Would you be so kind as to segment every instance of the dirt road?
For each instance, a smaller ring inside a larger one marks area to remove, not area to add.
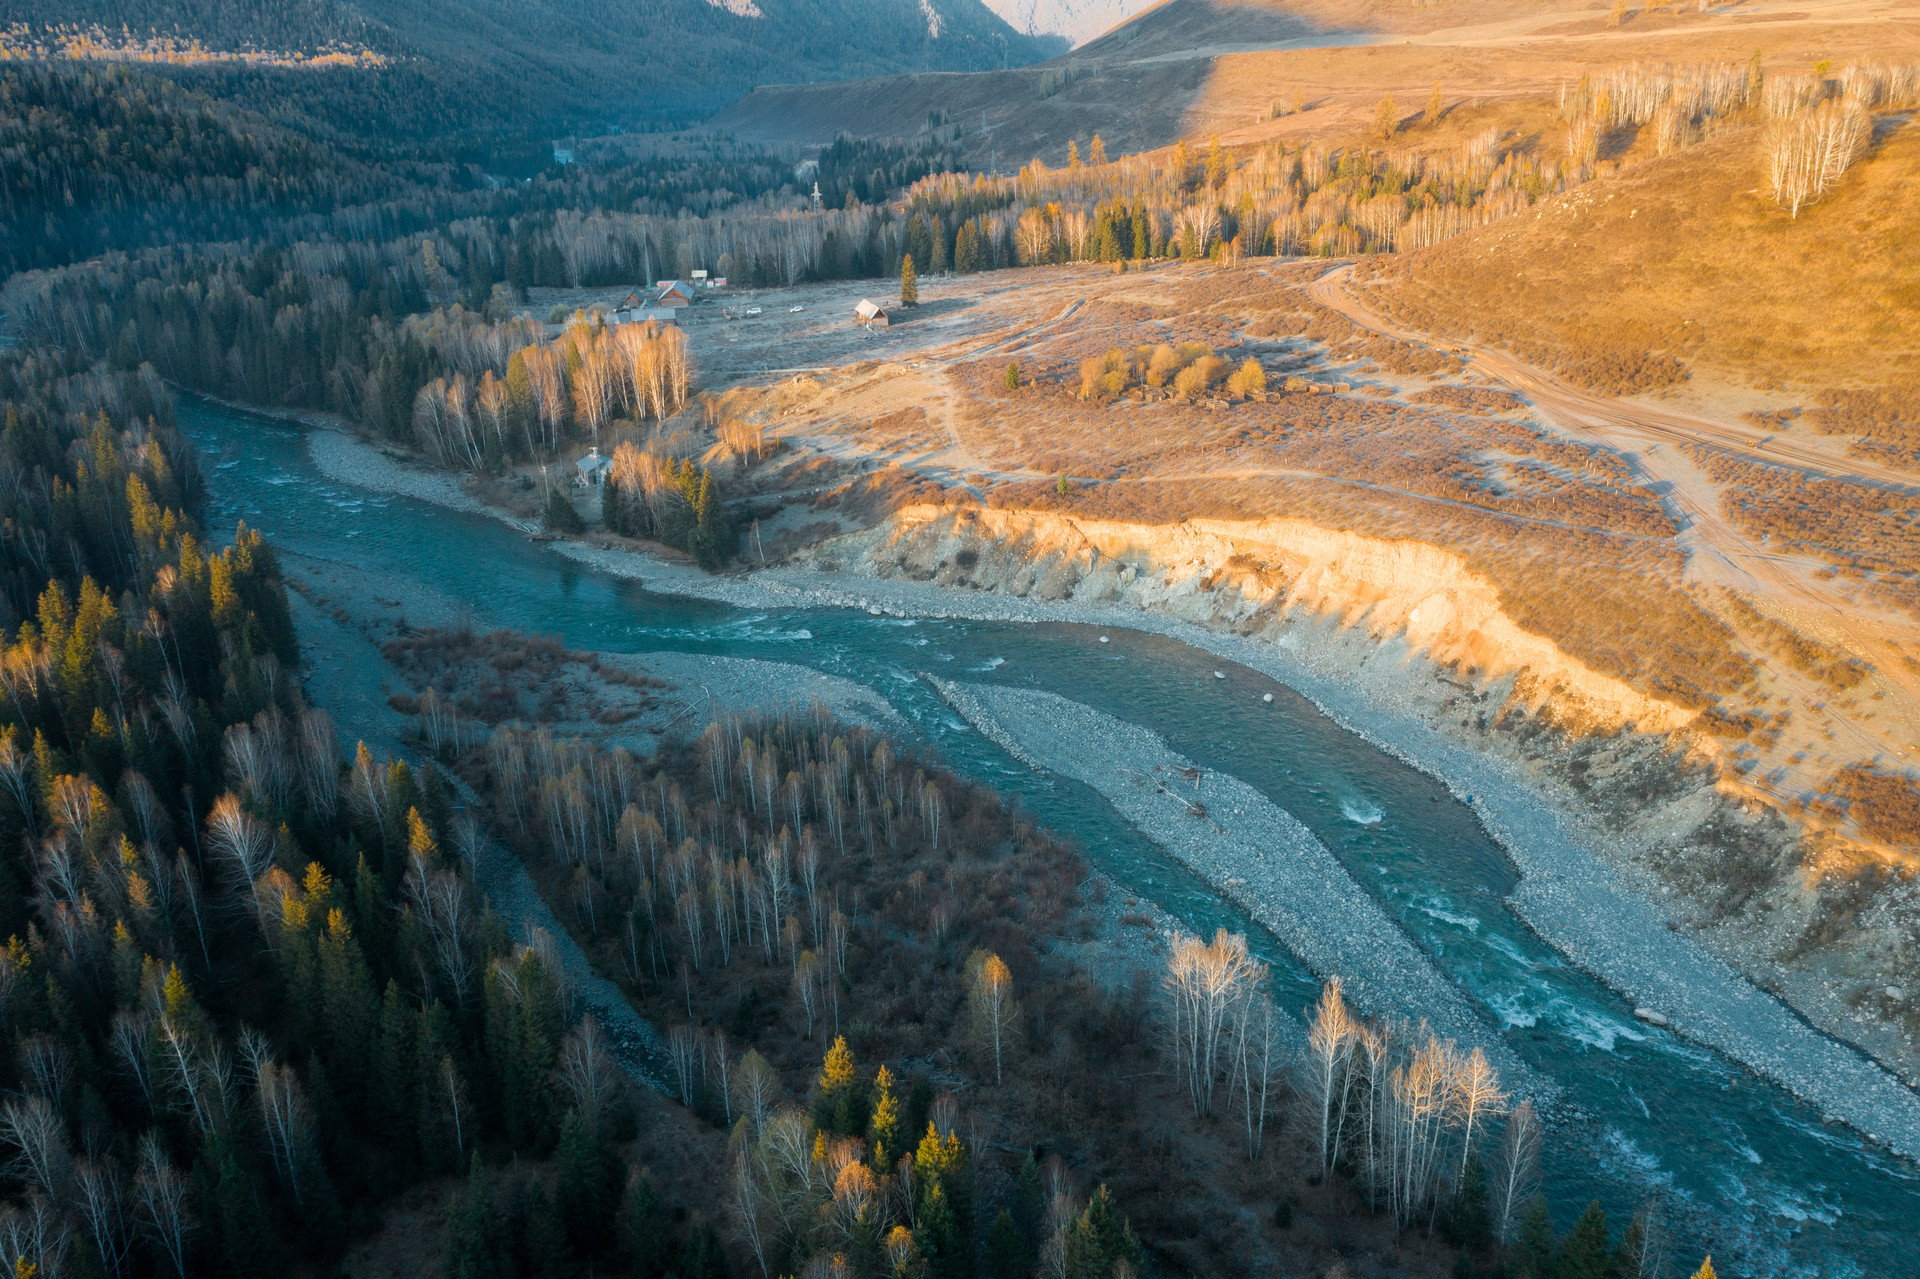
[[[1347,285],[1352,267],[1339,267],[1309,285],[1309,296],[1365,329],[1401,340],[1453,349],[1470,358],[1473,370],[1524,395],[1544,422],[1569,436],[1599,443],[1627,457],[1656,484],[1682,528],[1679,541],[1688,554],[1687,579],[1693,583],[1727,587],[1755,599],[1770,600],[1795,624],[1865,660],[1906,694],[1906,707],[1885,707],[1885,728],[1869,729],[1856,715],[1827,715],[1828,728],[1851,750],[1872,757],[1910,732],[1920,697],[1920,680],[1902,658],[1914,639],[1912,619],[1862,604],[1848,582],[1816,575],[1817,563],[1768,550],[1737,530],[1722,514],[1719,488],[1673,446],[1688,443],[1711,446],[1769,466],[1788,466],[1814,477],[1914,492],[1920,485],[1911,473],[1840,454],[1841,440],[1791,441],[1746,426],[1581,391],[1503,352],[1404,329],[1371,310]],[[1773,672],[1793,701],[1816,708],[1831,698],[1832,690],[1786,669]]]

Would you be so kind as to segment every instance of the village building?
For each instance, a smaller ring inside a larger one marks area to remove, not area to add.
[[[662,280],[657,286],[659,290],[654,302],[655,306],[661,308],[676,308],[691,304],[694,299],[694,291],[691,285],[678,280]]]
[[[672,324],[676,323],[674,311],[663,306],[651,306],[637,291],[629,293],[615,308],[605,314],[603,322],[609,326],[616,327],[623,324],[653,322],[657,324]]]
[[[889,329],[889,319],[885,310],[870,299],[862,299],[855,308],[855,322],[869,329]]]
[[[577,461],[578,474],[577,481],[586,487],[599,488],[611,465],[610,459],[600,454],[597,446],[589,449],[588,453]]]

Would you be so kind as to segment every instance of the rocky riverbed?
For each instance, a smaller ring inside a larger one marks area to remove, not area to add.
[[[947,703],[990,739],[1030,766],[1082,781],[1103,795],[1127,819],[1261,923],[1320,978],[1339,976],[1353,1005],[1366,1014],[1412,1024],[1425,1020],[1441,1038],[1484,1050],[1504,1081],[1517,1091],[1543,1101],[1551,1086],[1510,1051],[1494,1030],[1305,826],[1251,787],[1227,774],[1206,771],[1172,750],[1155,733],[1051,693],[928,679]]]
[[[1674,1031],[1712,1047],[1909,1158],[1920,1158],[1920,1097],[1862,1053],[1818,1031],[1696,942],[1672,930],[1656,907],[1627,884],[1602,853],[1607,836],[1576,818],[1577,808],[1505,759],[1472,749],[1407,711],[1395,692],[1405,673],[1389,647],[1358,661],[1333,623],[1289,629],[1280,643],[1224,634],[1168,615],[1115,605],[956,591],[926,583],[790,568],[719,578],[629,552],[580,542],[558,542],[555,551],[650,590],[744,607],[849,607],[892,616],[1089,624],[1160,634],[1257,671],[1297,691],[1334,721],[1376,747],[1439,779],[1476,813],[1522,874],[1512,907],[1549,945],[1620,993],[1667,1016]],[[331,478],[440,502],[416,477],[452,480],[403,466],[343,436],[313,432],[313,458]],[[480,504],[458,490],[444,505],[470,511]],[[518,528],[520,521],[481,508]]]

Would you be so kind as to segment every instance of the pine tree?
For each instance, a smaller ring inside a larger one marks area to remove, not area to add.
[[[631,1181],[628,1192],[627,1228],[629,1233],[629,1254],[633,1279],[665,1279],[672,1262],[673,1251],[670,1245],[668,1216],[650,1179],[637,1173]]]
[[[577,534],[584,532],[585,525],[566,492],[565,482],[550,488],[544,515],[544,523],[549,531],[562,533]]]
[[[1423,114],[1423,122],[1429,126],[1435,125],[1439,121],[1442,109],[1442,101],[1440,83],[1436,81]]]
[[[455,1169],[473,1145],[474,1133],[466,1082],[452,1055],[457,1040],[451,1013],[438,999],[416,1018],[416,1036],[410,1064],[413,1075],[414,1127],[422,1169],[432,1172]]]
[[[988,1233],[986,1244],[986,1265],[990,1279],[1025,1279],[1033,1268],[1027,1242],[1010,1212],[1004,1210],[998,1214]]]
[[[843,1135],[853,1135],[841,1127],[849,1109],[846,1099],[856,1088],[855,1061],[844,1036],[838,1036],[824,1058],[822,1071],[816,1083],[812,1112],[815,1124],[823,1130]]]
[[[1718,1279],[1709,1254],[1703,1261],[1702,1265],[1690,1279]]]
[[[1531,1279],[1551,1279],[1551,1268],[1554,1258],[1554,1232],[1547,1204],[1543,1195],[1536,1194],[1530,1204],[1519,1233],[1515,1248],[1521,1271]]]
[[[904,256],[901,272],[900,287],[900,302],[907,307],[917,306],[919,301],[917,283],[912,254]]]
[[[466,1189],[455,1194],[449,1205],[444,1260],[446,1279],[495,1279],[500,1273],[499,1263],[501,1243],[496,1225],[498,1218],[490,1182],[484,1165],[476,1151],[472,1159]]]
[[[1007,368],[1005,376],[1005,385],[1008,390],[1017,390],[1020,383],[1020,376],[1017,362],[1010,362]]]
[[[1398,128],[1398,113],[1390,93],[1382,98],[1377,108],[1374,126],[1375,133],[1382,141],[1391,139]]]
[[[562,1279],[574,1273],[572,1254],[566,1229],[558,1210],[543,1183],[536,1179],[531,1184],[526,1194],[524,1214],[525,1227],[524,1246],[531,1274],[539,1279]]]
[[[846,1137],[855,1137],[866,1130],[866,1097],[854,1072],[854,1062],[845,1035],[838,1035],[820,1071],[820,1078],[814,1087],[814,1122],[827,1131]]]
[[[1477,1249],[1485,1246],[1491,1239],[1491,1226],[1489,1209],[1489,1190],[1484,1166],[1477,1152],[1469,1156],[1459,1185],[1447,1205],[1442,1225],[1443,1236],[1450,1242],[1465,1249]]]
[[[723,566],[725,559],[722,535],[720,501],[709,472],[702,468],[692,505],[694,517],[690,538],[690,548],[697,563],[708,571],[716,571]]]
[[[329,911],[326,933],[319,942],[322,1007],[323,1049],[336,1084],[350,1109],[358,1109],[364,1102],[365,1086],[378,1013],[367,964],[342,910]]]
[[[1622,1279],[1639,1279],[1646,1251],[1646,1218],[1644,1213],[1637,1213],[1630,1221],[1613,1255],[1613,1266],[1616,1273]]]
[[[922,1195],[930,1195],[935,1187],[939,1187],[956,1218],[963,1236],[971,1238],[973,1234],[973,1174],[957,1131],[950,1132],[944,1140],[930,1121],[913,1157],[915,1179]]]
[[[1115,1212],[1107,1186],[1102,1184],[1087,1207],[1071,1225],[1066,1242],[1065,1257],[1065,1279],[1110,1279],[1117,1261],[1126,1260],[1137,1273],[1142,1261],[1142,1249],[1128,1222]]]
[[[588,1256],[607,1239],[603,1224],[610,1217],[617,1192],[618,1162],[595,1129],[577,1110],[570,1110],[561,1124],[555,1190],[556,1205],[575,1255]]]
[[[872,1165],[882,1177],[890,1173],[893,1159],[901,1147],[901,1122],[899,1106],[892,1089],[893,1075],[883,1064],[877,1072],[874,1084],[873,1101],[868,1129],[872,1153]]]
[[[966,1235],[950,1203],[943,1187],[935,1183],[919,1205],[916,1234],[930,1263],[933,1274],[943,1279],[966,1279],[969,1272],[965,1244]]]
[[[1605,1213],[1596,1201],[1590,1204],[1562,1243],[1556,1258],[1554,1270],[1555,1279],[1608,1279],[1611,1271],[1611,1253]]]
[[[200,1180],[199,1202],[206,1205],[220,1253],[231,1273],[241,1276],[268,1273],[273,1267],[277,1238],[267,1228],[267,1214],[258,1196],[255,1180],[247,1174],[236,1155],[232,1134],[217,1134],[209,1139],[196,1172]]]
[[[389,980],[383,1000],[378,1037],[373,1060],[373,1077],[375,1131],[397,1151],[410,1151],[414,1148],[413,1125],[415,1110],[413,1091],[417,1078],[414,1062],[416,1043],[415,1017],[411,1004],[396,981]]]
[[[1015,1223],[1029,1244],[1037,1241],[1044,1224],[1046,1197],[1038,1163],[1030,1151],[1017,1173],[1012,1209]]]
[[[553,1117],[552,1072],[564,1026],[553,982],[540,959],[529,951],[515,966],[509,982],[489,971],[486,981],[486,1033],[489,1060],[497,1074],[498,1098],[509,1141],[516,1150],[543,1151],[552,1139]]]
[[[726,1273],[724,1257],[717,1233],[712,1225],[696,1211],[691,1217],[685,1247],[678,1266],[676,1279],[725,1279]]]

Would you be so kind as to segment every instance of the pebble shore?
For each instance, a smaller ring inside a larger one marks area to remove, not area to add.
[[[1073,778],[1096,789],[1120,814],[1266,927],[1318,977],[1340,977],[1350,1003],[1365,1014],[1411,1023],[1425,1020],[1437,1035],[1467,1048],[1481,1048],[1509,1088],[1542,1101],[1552,1085],[1530,1070],[1309,829],[1257,791],[1229,774],[1200,770],[1150,731],[1054,694],[927,678],[943,699],[981,733],[1031,767]]]
[[[1666,1015],[1673,1031],[1720,1052],[1897,1153],[1920,1161],[1920,1097],[1860,1051],[1822,1034],[1694,941],[1669,929],[1657,910],[1624,882],[1597,849],[1597,838],[1548,801],[1507,761],[1472,749],[1394,704],[1384,674],[1379,687],[1332,661],[1319,662],[1307,645],[1256,641],[1126,606],[952,591],[932,584],[787,568],[717,577],[624,551],[558,541],[558,553],[655,591],[746,607],[848,607],[880,615],[1008,622],[1087,624],[1162,635],[1257,671],[1295,690],[1341,727],[1439,780],[1471,807],[1523,877],[1509,902],[1520,918],[1555,950],[1631,1001]],[[399,492],[379,477],[381,467],[404,470],[368,447],[350,460],[315,450],[314,459],[334,479]]]

